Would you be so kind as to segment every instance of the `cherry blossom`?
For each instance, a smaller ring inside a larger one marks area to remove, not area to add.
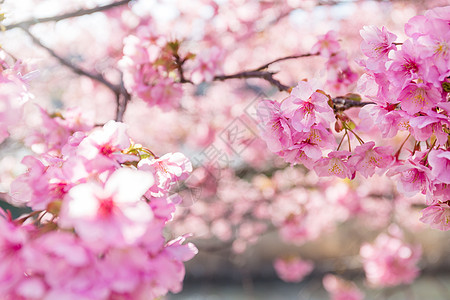
[[[422,210],[422,216],[419,220],[423,222],[430,225],[430,227],[441,230],[445,231],[450,230],[450,207],[447,201],[446,203],[437,203],[426,208]]]
[[[386,169],[393,162],[392,151],[391,147],[375,147],[375,142],[369,142],[362,145],[358,146],[354,149],[355,154],[349,159],[349,163],[353,165],[354,169],[361,173],[365,177],[371,177],[375,172],[375,168]]]
[[[114,172],[105,183],[103,187],[89,182],[75,186],[69,192],[61,208],[61,216],[59,223],[62,227],[67,228],[73,227],[79,236],[94,247],[99,246],[103,251],[103,247],[126,245],[132,244],[142,237],[153,217],[152,209],[140,199],[154,182],[152,175],[144,172],[125,169],[121,169]]]
[[[304,131],[308,132],[310,127],[315,123],[318,124],[322,124],[326,126],[335,118],[332,110],[328,103],[328,98],[323,94],[316,91],[310,83],[304,82],[299,82],[297,86],[292,91],[289,97],[282,102],[281,106],[281,110],[284,115],[292,120],[292,127],[300,132]]]
[[[450,154],[448,151],[440,150],[431,150],[428,155],[428,162],[431,168],[431,173],[435,179],[439,182],[446,184],[450,184]]]
[[[364,54],[372,60],[368,61],[373,65],[368,67],[369,69],[376,70],[380,68],[375,65],[378,63],[384,63],[387,61],[389,52],[392,50],[396,50],[396,47],[394,43],[397,37],[395,34],[389,32],[384,26],[380,29],[374,26],[364,26],[360,33],[363,38],[363,42],[361,44],[361,49]],[[381,66],[381,69],[385,66]]]
[[[374,244],[364,244],[361,248],[360,254],[363,260],[364,268],[369,284],[377,286],[392,286],[411,283],[419,274],[419,270],[416,265],[421,255],[421,250],[420,246],[415,246],[404,243],[401,238],[401,234],[387,235],[389,234],[381,234],[376,239]]]
[[[313,269],[313,263],[309,261],[305,261],[297,257],[289,257],[291,258],[284,259],[280,258],[276,259],[274,263],[274,267],[279,277],[283,280],[287,282],[298,282],[302,281],[304,277],[310,273]]]

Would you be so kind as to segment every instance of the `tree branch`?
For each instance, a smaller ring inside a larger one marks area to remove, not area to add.
[[[249,71],[245,71],[229,75],[218,75],[213,78],[214,81],[223,81],[228,79],[241,78],[259,78],[263,79],[267,81],[271,84],[277,87],[279,91],[283,91],[290,92],[291,87],[287,86],[283,84],[278,80],[273,77],[276,73],[275,72],[265,71],[270,65],[281,61],[300,58],[307,57],[316,56],[321,53],[306,53],[308,54],[286,56],[286,57],[279,58],[269,62],[253,70]],[[350,99],[344,96],[339,96],[332,99],[333,104],[333,108],[335,112],[343,111],[353,107],[362,107],[369,104],[374,104],[374,102],[363,102],[355,100]],[[184,82],[189,82],[185,80]]]
[[[349,99],[345,97],[337,96],[339,97],[332,98],[334,112],[336,113],[337,112],[346,110],[353,107],[362,107],[369,104],[376,104],[373,102],[363,102]]]
[[[317,56],[321,53],[306,53],[308,54],[294,55],[288,56],[276,59],[270,62],[265,64],[254,70],[255,71],[259,71],[263,70],[267,68],[272,64],[282,61],[294,59],[306,57]]]
[[[120,6],[127,4],[133,0],[124,0],[116,2],[110,4],[98,6],[90,9],[80,9],[76,11],[55,16],[51,17],[40,18],[36,18],[12,24],[5,26],[5,29],[8,30],[15,28],[27,28],[33,25],[41,23],[50,22],[55,22],[66,19],[95,13],[111,9],[112,8]]]
[[[131,100],[131,96],[126,89],[124,85],[123,79],[123,75],[121,72],[121,76],[120,93],[116,95],[116,99],[117,103],[116,110],[116,116],[115,121],[119,122],[123,122],[123,118],[127,107],[128,102]]]
[[[51,56],[55,58],[63,65],[64,65],[70,69],[75,73],[79,75],[85,76],[104,85],[114,93],[116,98],[116,115],[115,120],[119,122],[123,122],[123,117],[128,103],[131,99],[131,95],[127,91],[124,85],[122,75],[121,77],[121,81],[119,85],[116,85],[105,79],[103,75],[99,73],[94,73],[87,71],[80,67],[72,63],[66,59],[59,55],[52,49],[46,46],[36,37],[29,31],[27,27],[20,27],[32,40],[36,44],[47,51]]]
[[[96,81],[101,83],[110,89],[115,93],[120,93],[120,86],[117,86],[106,80],[101,74],[97,73],[91,73],[72,63],[66,59],[57,54],[54,50],[46,46],[25,27],[20,27],[32,40],[36,44],[47,51],[50,55],[58,60],[62,64],[66,66],[71,69],[74,73],[88,77]]]
[[[259,78],[263,79],[267,81],[278,88],[280,92],[281,91],[289,91],[290,87],[283,84],[272,76],[277,73],[266,71],[262,71],[254,70],[252,71],[245,71],[230,75],[219,75],[214,77],[213,80],[216,81],[222,81],[230,79],[255,78]]]
[[[259,78],[263,79],[267,81],[271,84],[277,87],[279,91],[289,91],[290,87],[283,84],[278,80],[272,77],[277,73],[263,70],[267,69],[271,65],[275,63],[287,60],[295,59],[299,58],[315,56],[319,55],[319,53],[308,53],[306,54],[296,55],[292,55],[276,59],[265,64],[261,66],[249,71],[245,71],[229,75],[218,75],[213,78],[214,81],[223,81],[228,79],[241,78]]]

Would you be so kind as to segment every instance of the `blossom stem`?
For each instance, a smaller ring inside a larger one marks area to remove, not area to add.
[[[404,145],[411,135],[412,134],[408,134],[408,136],[406,138],[402,143],[397,151],[395,155],[395,157],[398,161],[398,158],[402,148],[403,148]]]
[[[431,149],[432,151],[436,143],[437,139],[435,139],[432,144],[429,148],[429,149],[423,159],[423,161],[427,161],[428,156],[431,151]]]
[[[345,136],[348,135],[347,129],[345,127],[345,132],[336,150],[337,151],[339,151],[340,148],[344,139],[345,139]]]
[[[351,149],[351,144],[350,135],[347,134],[348,144],[349,152],[353,151]]]
[[[28,218],[33,217],[40,214],[42,211],[40,210],[38,211],[31,212],[30,214],[29,214],[21,218],[16,221],[19,224],[23,224]]]

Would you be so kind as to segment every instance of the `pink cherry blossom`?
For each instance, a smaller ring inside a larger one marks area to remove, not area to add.
[[[90,182],[78,185],[71,189],[61,208],[61,216],[58,222],[62,227],[67,228],[73,227],[83,240],[90,243],[92,247],[102,250],[106,247],[132,244],[142,237],[153,218],[153,214],[148,204],[141,200],[142,195],[152,186],[154,179],[150,173],[128,169],[121,169],[114,172],[108,179],[103,187],[96,183]]]
[[[310,83],[301,81],[292,91],[289,97],[282,102],[281,106],[281,110],[284,115],[292,120],[292,124],[293,128],[300,132],[304,131],[309,133],[310,127],[314,124],[323,124],[326,128],[335,118],[332,108],[328,104],[328,98],[323,94],[316,91]]]
[[[278,276],[284,281],[289,282],[299,282],[303,280],[305,276],[309,274],[313,269],[314,267],[312,262],[303,260],[298,257],[289,257],[287,258],[277,258],[274,262],[274,267],[276,271]]]
[[[398,100],[401,102],[401,108],[411,115],[412,115],[420,111],[426,111],[434,107],[442,98],[441,94],[433,85],[429,84],[421,83],[417,84],[415,83],[411,83],[406,86],[402,91],[399,96]]]
[[[448,202],[443,203],[439,202],[426,208],[422,210],[422,216],[420,219],[420,221],[426,224],[429,224],[431,228],[432,228],[444,231],[450,230],[450,207]]]
[[[203,53],[199,53],[196,57],[195,66],[192,72],[191,79],[194,83],[198,84],[204,81],[208,82],[213,80],[215,74],[219,69],[219,64],[223,57],[223,50],[216,46],[212,47]]]
[[[323,283],[324,287],[330,295],[330,300],[361,300],[364,298],[364,294],[359,290],[355,283],[343,279],[337,276],[330,274],[328,274],[323,277]]]
[[[424,153],[416,153],[415,157],[409,159],[401,164],[394,165],[387,173],[388,176],[398,176],[397,181],[397,187],[400,192],[407,196],[413,196],[419,192],[426,195],[432,190],[432,182],[433,176],[430,169],[424,165],[422,159]]]
[[[440,149],[438,150],[431,150],[428,155],[428,162],[431,168],[431,173],[434,178],[439,182],[446,184],[450,184],[450,152]]]
[[[401,284],[410,284],[419,274],[419,269],[416,265],[421,255],[421,249],[419,245],[414,246],[405,243],[401,240],[401,236],[396,235],[394,236],[382,233],[378,236],[373,244],[365,244],[361,247],[360,254],[363,260],[364,268],[367,280],[370,284],[377,287],[390,286],[395,286]]]
[[[147,158],[140,161],[138,165],[138,169],[152,173],[155,179],[155,183],[149,191],[150,195],[157,197],[162,196],[167,192],[171,185],[180,180],[186,179],[192,170],[192,164],[186,156],[179,152],[174,153],[168,153],[159,158]]]
[[[337,53],[340,49],[340,46],[338,40],[338,35],[336,31],[332,30],[331,30],[324,35],[318,36],[318,41],[312,46],[311,51],[313,53],[320,53],[320,55],[325,57],[329,57],[333,54]]]
[[[426,70],[434,66],[428,65],[421,59],[419,55],[420,51],[417,46],[410,40],[406,40],[403,44],[401,50],[393,52],[392,57],[391,63],[388,70],[387,74],[391,81],[391,83],[397,87],[402,88],[413,80],[417,80],[420,77],[422,81],[426,75]]]
[[[322,152],[320,148],[316,145],[309,142],[301,142],[290,147],[284,150],[280,153],[286,162],[293,164],[302,164],[309,169],[313,168],[315,162],[321,158],[322,158]]]
[[[305,140],[305,142],[308,142],[316,145],[323,149],[333,149],[335,148],[337,144],[334,135],[321,124],[317,124],[312,126],[309,133],[308,134],[304,136]]]
[[[39,111],[42,121],[41,127],[26,138],[26,144],[32,147],[35,153],[40,153],[49,152],[57,155],[61,152],[62,148],[67,142],[71,135],[77,131],[86,132],[93,128],[92,116],[78,108],[74,108],[64,111],[64,116],[60,113],[56,113],[52,115],[39,106]]]
[[[392,147],[374,147],[376,142],[368,142],[364,144],[359,146],[354,149],[355,154],[350,157],[349,162],[353,167],[357,171],[367,178],[372,176],[375,172],[375,167],[383,170],[390,166],[394,159],[392,155],[393,150]]]
[[[361,44],[361,50],[369,59],[367,63],[367,67],[372,70],[377,70],[381,68],[376,65],[378,64],[387,62],[388,54],[391,50],[396,50],[396,47],[394,43],[397,37],[395,34],[389,32],[384,26],[380,29],[374,26],[363,26],[363,28],[360,32],[360,34],[363,38],[363,42]],[[383,68],[384,66],[380,67]]]
[[[423,115],[411,118],[409,121],[411,128],[412,133],[415,139],[419,141],[424,141],[428,139],[433,135],[435,135],[437,140],[438,145],[444,145],[447,141],[447,133],[444,131],[445,125],[448,129],[450,126],[450,121],[446,115],[432,111],[428,111],[427,115]]]
[[[348,158],[351,153],[347,151],[334,151],[329,153],[327,158],[322,158],[315,164],[314,169],[318,176],[336,176],[341,178],[345,178],[354,179],[354,170],[352,166],[348,163]]]
[[[292,130],[288,120],[282,113],[280,110],[280,105],[277,101],[265,100],[259,103],[257,111],[258,116],[262,123],[261,135],[267,144],[268,148],[273,152],[278,152],[288,147],[292,146],[292,138],[291,134]]]
[[[10,135],[10,130],[19,125],[22,120],[23,109],[25,104],[34,97],[28,90],[27,85],[26,75],[20,71],[25,71],[25,67],[21,61],[17,61],[15,65],[10,66],[6,61],[6,53],[2,50],[0,50],[0,83],[2,87],[0,94],[0,144]]]
[[[339,51],[330,57],[326,63],[327,77],[326,85],[328,86],[330,90],[338,94],[348,92],[349,86],[358,80],[358,75],[350,67],[346,51]]]
[[[23,275],[26,271],[26,264],[24,254],[27,250],[29,238],[32,227],[17,226],[9,220],[5,219],[6,213],[0,208],[0,289],[0,293],[3,295],[7,295],[14,290],[16,285],[20,284],[23,279]]]
[[[48,192],[48,179],[44,175],[46,171],[46,166],[38,159],[32,156],[26,156],[21,162],[29,169],[26,173],[19,176],[11,183],[10,194],[15,203],[23,205],[27,205],[37,210],[44,209],[51,200],[47,198]]]
[[[131,35],[126,38],[122,58],[118,64],[124,74],[124,84],[130,94],[135,95],[143,100],[150,106],[158,106],[164,111],[170,110],[178,106],[179,100],[183,93],[180,82],[179,84],[170,76],[173,66],[173,54],[168,46],[168,40],[162,35],[156,34],[152,25],[147,22],[142,22],[136,30],[138,35]]]
[[[76,154],[89,160],[89,164],[91,168],[99,170],[105,170],[112,169],[118,166],[118,163],[124,162],[128,160],[136,160],[135,157],[120,153],[130,146],[130,140],[126,132],[128,128],[126,124],[110,120],[101,128],[97,128],[81,141],[76,150]]]

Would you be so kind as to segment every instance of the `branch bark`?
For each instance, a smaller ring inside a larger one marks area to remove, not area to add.
[[[305,53],[307,54],[296,55],[292,55],[276,59],[265,64],[261,66],[249,71],[245,71],[229,75],[218,75],[213,78],[214,81],[222,81],[230,79],[241,78],[259,78],[263,79],[267,81],[271,84],[278,88],[279,91],[284,91],[288,92],[291,87],[283,84],[278,80],[274,78],[275,72],[265,71],[269,66],[275,63],[287,60],[295,59],[299,58],[315,56],[319,55],[319,53]]]
[[[224,81],[230,79],[255,78],[259,78],[263,79],[267,81],[271,84],[275,86],[280,90],[278,91],[286,91],[286,92],[290,90],[290,87],[283,84],[278,80],[273,77],[276,73],[267,71],[262,71],[254,70],[252,71],[248,71],[240,72],[235,74],[227,75],[219,75],[214,77],[213,80],[216,81]]]
[[[369,104],[376,104],[373,102],[365,102],[353,100],[344,97],[338,96],[339,97],[332,98],[334,112],[336,113],[337,112],[346,110],[353,107],[362,107]]]
[[[27,27],[20,27],[32,40],[35,44],[39,46],[48,52],[52,57],[56,58],[59,62],[72,70],[76,74],[85,76],[100,83],[104,85],[115,93],[120,93],[120,86],[115,85],[110,82],[104,78],[102,74],[96,73],[92,73],[72,63],[68,60],[59,55],[52,49],[46,46],[35,36],[29,31]]]
[[[77,17],[94,13],[108,10],[115,7],[121,6],[127,4],[133,0],[121,0],[123,1],[114,2],[110,4],[105,5],[101,5],[90,9],[80,9],[76,11],[63,14],[55,16],[42,18],[36,18],[12,24],[5,26],[5,29],[8,30],[15,28],[27,28],[33,25],[41,23],[51,22],[55,22],[70,18]]]
[[[52,49],[46,46],[35,36],[29,31],[27,27],[20,27],[32,40],[35,44],[46,50],[51,56],[55,58],[63,65],[71,69],[75,73],[79,75],[85,76],[89,78],[102,84],[113,92],[116,98],[116,113],[115,120],[119,122],[123,121],[124,114],[128,103],[131,99],[131,95],[127,91],[124,85],[122,75],[121,77],[121,81],[119,85],[114,84],[107,80],[102,74],[88,71],[74,64],[68,60],[59,55]]]

